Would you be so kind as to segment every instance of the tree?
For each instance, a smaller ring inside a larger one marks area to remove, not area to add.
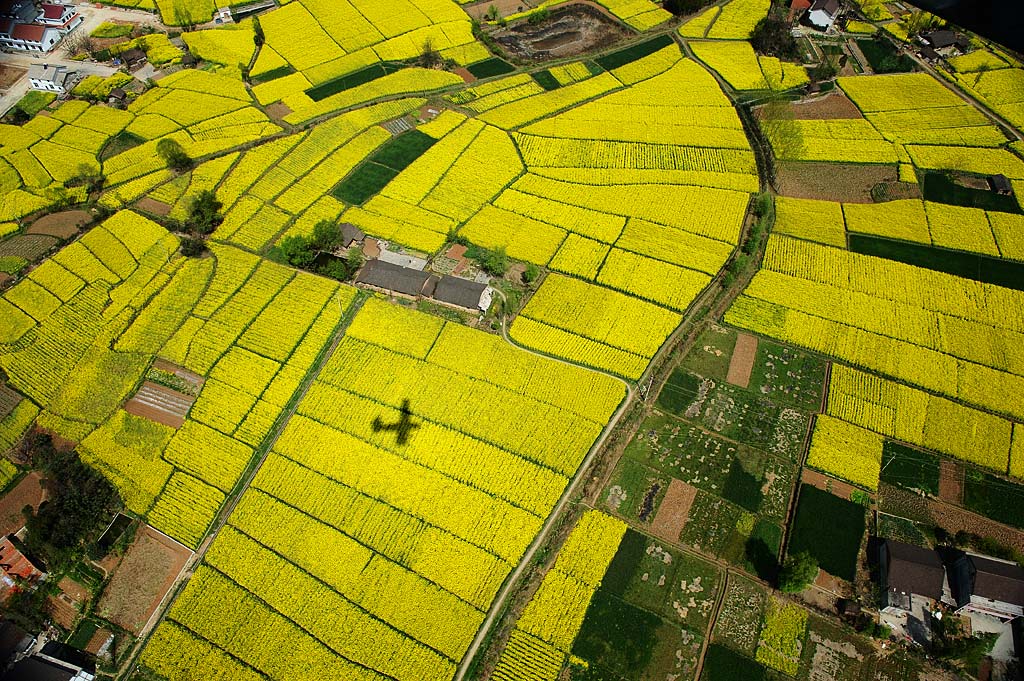
[[[64,182],[66,187],[85,186],[88,192],[92,193],[100,190],[105,182],[106,179],[96,164],[83,163],[78,165],[75,175]]]
[[[310,248],[309,240],[299,235],[291,235],[282,240],[277,249],[284,261],[293,266],[301,268],[305,268],[312,264],[315,259],[315,254]]]
[[[750,35],[750,40],[753,47],[759,54],[775,56],[782,59],[795,60],[800,58],[800,51],[795,39],[792,34],[789,22],[779,13],[773,12],[759,21]]]
[[[85,53],[92,54],[95,50],[93,41],[89,34],[81,30],[72,33],[65,37],[63,47],[65,53],[70,59],[80,54]]]
[[[489,7],[485,15],[488,20],[494,22],[498,21],[501,17],[500,11],[497,6],[492,4]]]
[[[442,57],[440,53],[434,46],[433,40],[429,37],[424,40],[421,55],[419,61],[421,66],[425,68],[435,68],[442,63]]]
[[[192,164],[192,160],[177,141],[170,138],[163,138],[157,143],[156,150],[157,152],[165,162],[168,168],[179,171],[187,170]]]
[[[810,70],[811,79],[817,82],[821,82],[830,80],[838,74],[839,70],[839,66],[835,55],[826,55],[824,59],[817,65]]]
[[[336,223],[330,220],[321,220],[314,227],[310,245],[315,249],[321,251],[331,251],[339,245],[341,241],[341,233]]]
[[[501,276],[508,270],[508,258],[504,247],[500,247],[484,254],[479,263],[482,268],[488,273],[494,276]]]
[[[526,266],[522,276],[524,283],[531,284],[538,278],[540,271],[536,264],[531,263]]]
[[[204,239],[194,236],[190,236],[182,238],[180,249],[183,256],[190,257],[197,257],[205,252],[206,248],[206,243]]]
[[[349,272],[348,278],[355,275],[356,272],[361,268],[365,261],[364,253],[358,248],[349,248],[346,258],[346,262]]]
[[[779,575],[779,589],[786,593],[799,593],[808,587],[817,576],[819,569],[816,559],[807,552],[802,552],[795,555],[788,556],[784,563]]]
[[[212,190],[202,190],[192,198],[186,222],[187,230],[199,235],[207,235],[213,232],[223,221],[223,217],[219,212],[223,206]]]

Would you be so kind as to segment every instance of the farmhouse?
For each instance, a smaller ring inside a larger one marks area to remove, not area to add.
[[[71,89],[78,78],[77,72],[68,70],[65,66],[42,64],[31,65],[29,72],[29,78],[30,84],[33,89],[59,93],[64,93]]]
[[[29,0],[0,0],[0,47],[13,50],[37,52],[48,52],[66,35],[82,23],[83,18],[72,6],[57,2],[53,3],[44,3],[39,7]]]
[[[20,661],[8,670],[6,674],[0,677],[0,681],[93,681],[95,677],[95,665],[82,652],[56,641],[51,640],[46,643],[38,653]]]
[[[794,22],[806,12],[811,6],[811,0],[792,0],[788,17],[790,22]]]
[[[340,225],[341,235],[341,247],[344,249],[361,246],[366,236],[364,232],[352,223],[345,222]]]
[[[20,581],[35,582],[44,578],[47,574],[38,567],[18,549],[12,536],[9,535],[0,540],[0,584],[9,587]]]
[[[956,560],[950,569],[950,581],[958,612],[985,614],[1008,621],[1024,615],[1024,569],[1014,563],[975,554],[965,553]]]
[[[840,14],[842,7],[840,0],[815,0],[809,9],[808,18],[810,23],[821,30],[826,31],[830,29]]]
[[[887,539],[880,548],[879,562],[883,600],[883,612],[895,614],[900,610],[912,612],[916,601],[923,605],[930,601],[936,602],[942,599],[945,580],[945,570],[939,555],[934,551]]]
[[[485,284],[448,275],[444,275],[437,284],[433,298],[439,302],[464,309],[485,311],[489,308],[493,295],[492,290]]]
[[[439,278],[422,271],[398,265],[378,259],[369,261],[365,264],[356,277],[356,283],[384,292],[414,298],[422,296],[429,297],[434,293]]]
[[[943,56],[949,56],[958,51],[963,52],[969,49],[969,45],[964,39],[952,30],[944,29],[923,33],[920,37],[921,42],[932,49],[937,53]]]

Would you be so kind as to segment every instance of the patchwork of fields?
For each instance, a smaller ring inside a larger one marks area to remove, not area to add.
[[[755,52],[751,32],[769,11],[769,0],[733,0],[678,21],[650,0],[598,0],[596,12],[630,30],[629,40],[575,59],[529,67],[496,58],[463,8],[450,0],[292,0],[234,26],[185,32],[181,39],[205,64],[163,75],[121,109],[71,98],[18,125],[0,123],[0,450],[11,451],[32,426],[54,435],[115,485],[128,512],[194,558],[165,608],[110,664],[128,679],[135,666],[165,679],[461,679],[576,681],[925,678],[914,656],[885,655],[819,612],[841,596],[869,603],[869,535],[932,547],[944,531],[1013,558],[1024,548],[1024,300],[1024,144],[1020,137],[1024,66],[995,45],[949,60],[934,72],[850,75],[797,104],[811,78],[805,66]],[[460,311],[364,288],[285,264],[284,250],[326,224],[350,223],[394,260],[470,271],[499,293],[491,309]],[[222,212],[201,257],[182,256],[183,235],[197,196],[214,194]],[[205,0],[124,0],[179,27],[207,21],[216,7]],[[806,552],[821,570],[801,596],[775,592],[786,558]],[[71,205],[86,208],[84,233],[33,231],[35,218]],[[182,50],[160,33],[133,40],[156,63],[180,63]],[[27,468],[0,456],[0,490],[22,479]],[[171,140],[193,161],[184,170],[171,169],[160,151]],[[536,25],[557,2],[536,2],[517,17]],[[499,254],[513,266],[488,276],[480,254]],[[829,170],[869,186],[828,189]],[[120,82],[94,78],[78,92],[107,92]],[[867,16],[894,36],[905,24]]]

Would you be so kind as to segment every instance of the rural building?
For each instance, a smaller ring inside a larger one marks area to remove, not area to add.
[[[353,224],[347,222],[340,225],[341,233],[341,247],[347,249],[356,246],[361,246],[366,236],[364,232]]]
[[[68,71],[67,67],[47,64],[37,64],[31,66],[28,73],[30,84],[33,89],[59,93],[64,93],[70,90],[78,79],[77,71]]]
[[[989,178],[989,185],[992,191],[1002,195],[1013,195],[1013,187],[1009,179],[1005,175],[997,174]]]
[[[433,297],[437,301],[445,304],[470,310],[486,311],[489,307],[493,297],[493,291],[485,284],[448,275],[441,278],[436,287]]]
[[[0,540],[0,583],[11,587],[18,581],[34,582],[40,580],[46,576],[45,572],[34,564],[30,559],[23,554],[15,544],[13,536],[9,535]]]
[[[811,6],[811,0],[792,0],[789,13],[789,21],[794,22],[802,16]]]
[[[969,43],[963,38],[953,31],[946,29],[942,29],[923,33],[920,37],[921,42],[925,45],[931,48],[938,54],[944,56],[949,56],[957,52],[963,52],[969,49]]]
[[[413,298],[432,296],[438,282],[438,278],[420,270],[404,267],[380,259],[368,261],[360,270],[356,278],[356,283],[391,294],[397,294]]]
[[[59,2],[43,3],[38,7],[30,0],[0,0],[0,47],[14,50],[36,52],[48,52],[60,42],[62,38],[82,23],[83,17],[71,6]]]
[[[814,0],[810,7],[808,14],[808,19],[812,25],[823,31],[829,30],[833,25],[841,13],[842,7],[840,0]]]
[[[1015,563],[975,554],[963,553],[950,567],[950,583],[958,612],[986,614],[1007,621],[1024,615],[1024,570]]]
[[[942,598],[946,576],[944,566],[939,556],[935,551],[887,539],[880,548],[879,562],[883,600],[883,611],[894,614],[900,610],[912,612],[915,600],[939,602]]]
[[[31,646],[34,640],[33,636],[17,625],[9,621],[0,621],[0,669],[4,669],[16,657],[25,653]]]
[[[414,256],[387,250],[387,242],[378,242],[381,248],[379,256],[380,260],[405,268],[419,270],[425,270],[427,266],[427,260]]]
[[[127,92],[122,88],[113,88],[109,94],[108,99],[108,104],[124,104],[127,99]]]
[[[112,62],[116,64],[121,63],[130,67],[143,62],[147,59],[145,51],[139,48],[131,48],[120,53],[117,58]]]
[[[61,643],[51,640],[46,643],[39,652],[32,656],[21,660],[0,677],[0,681],[93,681],[95,677],[95,666],[84,653]]]

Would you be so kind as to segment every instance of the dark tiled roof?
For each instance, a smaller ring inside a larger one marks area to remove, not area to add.
[[[935,49],[940,49],[954,45],[957,39],[956,34],[950,30],[938,30],[923,35],[922,37],[930,43]]]
[[[970,560],[974,568],[974,574],[972,594],[984,598],[1024,606],[1024,569],[1016,565],[977,556],[970,556]]]
[[[371,260],[366,263],[359,273],[356,279],[357,283],[361,283],[382,289],[412,296],[423,295],[430,295],[438,279],[422,271],[406,268],[379,260]]]
[[[68,681],[74,677],[76,673],[40,658],[31,657],[22,660],[12,667],[7,673],[0,677],[0,681]]]
[[[347,247],[352,241],[359,242],[365,238],[365,233],[352,223],[347,222],[340,225],[342,238],[342,245]]]
[[[829,14],[830,16],[835,17],[840,9],[840,4],[839,0],[816,0],[811,7],[811,11],[817,11],[822,10]]]
[[[888,588],[901,592],[918,594],[937,600],[942,597],[945,572],[941,559],[935,551],[887,539],[884,546],[889,558],[887,577]]]
[[[481,296],[487,286],[483,284],[453,276],[445,275],[438,283],[433,297],[439,301],[469,309],[476,309],[479,305]]]

